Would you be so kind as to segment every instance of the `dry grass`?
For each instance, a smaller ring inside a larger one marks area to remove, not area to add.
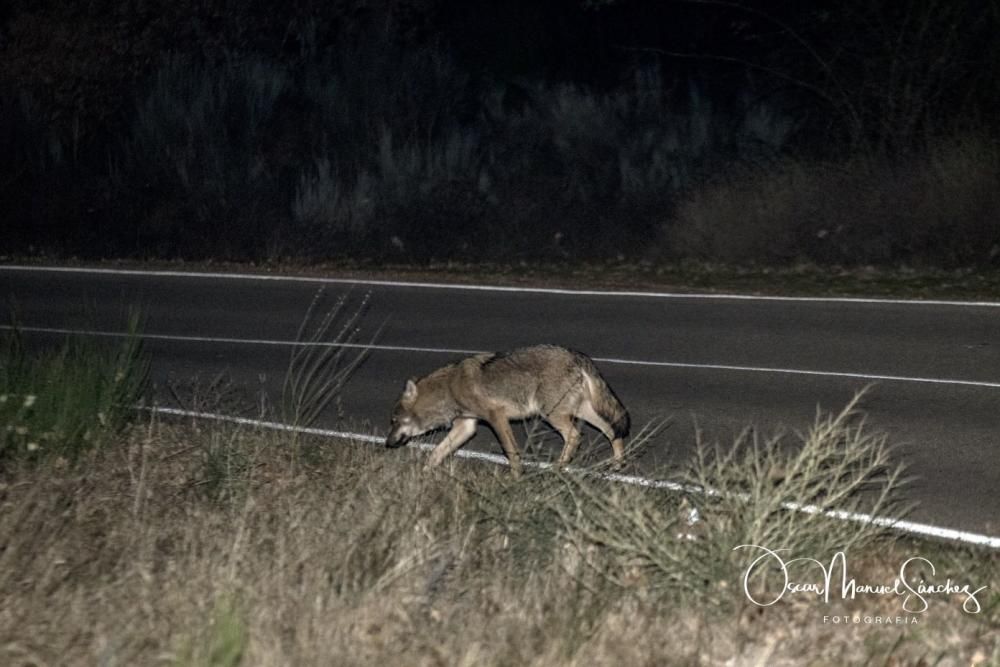
[[[737,170],[702,188],[697,189],[679,206],[667,246],[678,257],[699,257],[724,263],[778,265],[806,261],[826,265],[842,265],[993,266],[1000,255],[1000,238],[993,223],[1000,208],[997,181],[1000,171],[1000,146],[984,136],[960,136],[892,160],[861,158],[824,162],[785,161],[771,170]]]
[[[307,665],[312,664],[840,664],[863,661],[890,664],[976,664],[1000,659],[997,556],[863,536],[851,549],[851,575],[884,579],[914,550],[935,560],[942,574],[991,586],[981,615],[965,615],[954,601],[934,600],[916,627],[823,624],[824,613],[898,614],[898,599],[866,598],[850,603],[792,599],[765,609],[748,604],[739,585],[745,557],[724,544],[724,514],[733,512],[731,503],[705,503],[694,540],[683,535],[691,499],[670,493],[539,473],[513,483],[496,468],[459,462],[438,474],[422,474],[413,451],[388,451],[348,442],[312,441],[225,426],[153,422],[134,426],[117,446],[89,453],[75,467],[60,459],[7,470],[0,489],[0,663],[14,665],[91,664]],[[807,548],[829,525],[787,522],[796,548]],[[732,483],[735,469],[725,468],[722,475]],[[620,528],[602,537],[599,526]]]

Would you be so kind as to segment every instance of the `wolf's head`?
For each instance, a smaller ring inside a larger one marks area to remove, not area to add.
[[[402,394],[393,411],[390,424],[390,430],[386,440],[386,446],[391,448],[400,447],[412,438],[445,425],[446,421],[442,419],[438,411],[434,409],[433,401],[426,400],[430,398],[422,395],[415,380],[409,379],[406,384]]]

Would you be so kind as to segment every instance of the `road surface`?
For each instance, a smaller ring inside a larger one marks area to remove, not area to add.
[[[138,305],[143,311],[159,401],[190,400],[194,379],[203,386],[221,372],[231,381],[238,401],[231,405],[250,411],[259,392],[277,397],[288,363],[291,343],[319,287],[328,301],[345,292],[356,302],[370,294],[360,340],[377,335],[376,347],[351,380],[339,413],[324,415],[324,426],[384,434],[390,410],[406,378],[423,374],[469,351],[499,350],[541,342],[558,343],[590,354],[628,408],[637,427],[665,417],[670,423],[637,464],[638,471],[682,458],[692,445],[696,426],[706,441],[728,442],[748,424],[762,432],[808,428],[818,409],[839,410],[862,387],[873,385],[863,400],[869,427],[886,433],[915,479],[908,494],[919,503],[912,519],[1000,537],[1000,303],[913,302],[888,300],[749,298],[732,295],[651,294],[365,282],[163,272],[25,268],[0,266],[0,293],[16,303],[20,325],[30,340],[60,339],[64,330],[121,331],[128,306]],[[493,435],[482,426],[471,447],[500,452]],[[548,454],[558,453],[559,439],[553,433],[542,439]]]

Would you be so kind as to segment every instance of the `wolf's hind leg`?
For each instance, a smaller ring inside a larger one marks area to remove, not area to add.
[[[566,465],[571,461],[580,442],[580,433],[575,423],[575,417],[571,414],[555,414],[547,417],[547,421],[559,432],[565,442],[557,464],[560,468]]]
[[[445,437],[433,450],[425,467],[429,468],[438,466],[449,456],[469,440],[475,432],[477,419],[472,418],[459,418],[454,420],[451,430]]]
[[[611,444],[616,468],[620,468],[624,462],[624,444],[622,438],[616,438],[611,425],[594,410],[588,401],[584,401],[581,405],[579,411],[578,416],[582,419],[602,432]]]

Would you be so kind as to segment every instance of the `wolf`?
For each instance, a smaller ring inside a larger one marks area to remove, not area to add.
[[[447,365],[421,378],[409,378],[393,411],[386,446],[391,448],[402,446],[411,438],[447,426],[451,429],[431,453],[427,467],[437,466],[472,437],[480,420],[486,422],[495,433],[509,461],[513,475],[518,478],[522,471],[521,458],[509,421],[540,416],[559,432],[564,442],[558,465],[563,466],[570,462],[581,440],[576,421],[581,420],[600,430],[611,443],[616,467],[623,465],[625,439],[631,427],[629,413],[599,371],[591,358],[580,352],[553,345],[537,345],[504,352],[478,354]]]

